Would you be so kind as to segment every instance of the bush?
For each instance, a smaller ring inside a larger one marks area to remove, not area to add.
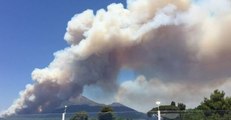
[[[78,112],[69,120],[88,120],[88,114],[85,112]]]
[[[101,110],[99,114],[98,115],[98,120],[115,120],[115,116],[113,112],[113,109],[109,106],[104,106]]]

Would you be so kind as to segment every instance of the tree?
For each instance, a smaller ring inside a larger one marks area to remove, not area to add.
[[[88,114],[85,112],[78,112],[69,120],[88,120]]]
[[[225,97],[225,93],[224,91],[214,90],[211,94],[209,98],[204,98],[203,102],[197,107],[194,109],[190,109],[186,110],[186,105],[185,105],[182,103],[178,103],[178,105],[176,106],[174,105],[175,103],[173,100],[170,105],[163,105],[159,107],[160,111],[166,115],[170,113],[179,113],[179,117],[175,118],[178,120],[178,119],[183,120],[231,120],[231,97]],[[158,107],[154,108],[147,113],[148,116],[150,117],[154,116],[152,115],[158,113],[156,112],[158,108],[156,108]],[[165,117],[163,114],[163,118]]]
[[[115,116],[113,110],[110,106],[104,106],[101,110],[99,114],[98,115],[98,120],[115,120]]]
[[[225,99],[225,95],[224,91],[214,90],[214,91],[210,96],[210,98],[204,98],[204,101],[202,102],[201,103],[196,109],[199,110],[203,110],[205,115],[210,119],[216,119],[217,117],[222,118],[225,114],[229,113],[227,112],[231,109],[230,105],[231,107],[231,98],[227,97]]]
[[[162,111],[160,112],[166,114],[164,115],[171,114],[177,114],[181,111],[178,110],[181,110],[177,107],[175,102],[173,100],[170,105],[161,105],[159,106],[159,110]],[[154,108],[147,112],[147,116],[150,117],[154,116],[153,115],[153,114],[157,114],[158,107],[154,107]],[[163,115],[162,117],[164,117]]]
[[[186,105],[182,103],[178,103],[177,108],[178,106],[179,110],[186,110]]]
[[[104,106],[101,110],[101,112],[113,112],[113,111],[112,107],[108,106]]]
[[[176,104],[173,100],[171,103],[171,106],[176,106]]]

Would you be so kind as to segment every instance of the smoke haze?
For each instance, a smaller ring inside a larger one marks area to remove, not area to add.
[[[104,91],[105,89],[113,97],[104,99],[113,99],[144,112],[153,107],[153,100],[157,99],[167,103],[168,101],[175,100],[185,103],[192,107],[199,102],[214,89],[219,88],[230,94],[231,60],[231,29],[231,0],[202,0],[198,2],[194,2],[189,0],[127,0],[127,5],[126,7],[121,4],[111,4],[106,9],[100,9],[94,14],[93,10],[88,10],[76,15],[68,22],[67,31],[64,38],[71,46],[54,53],[55,58],[47,67],[42,69],[36,68],[32,73],[32,77],[34,84],[27,85],[25,90],[20,93],[20,97],[3,113],[4,115],[34,113],[49,111],[59,106],[64,102],[75,98],[82,94],[87,86],[97,86]],[[117,79],[118,73],[123,68],[132,69],[137,76],[136,80],[128,80],[118,85]],[[102,93],[94,93],[101,96]],[[139,99],[141,95],[143,99]],[[146,105],[139,103],[147,103]]]

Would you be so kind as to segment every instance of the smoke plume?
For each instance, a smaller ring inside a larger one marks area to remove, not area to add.
[[[199,1],[181,0],[127,0],[127,5],[126,7],[121,4],[111,4],[106,9],[100,9],[95,13],[91,10],[87,10],[82,13],[76,15],[68,22],[67,31],[64,38],[71,46],[54,53],[55,58],[46,68],[40,69],[36,68],[32,73],[33,84],[27,85],[25,90],[20,93],[20,97],[4,113],[4,115],[33,113],[37,113],[49,111],[61,105],[63,101],[68,101],[77,97],[84,92],[84,87],[93,85],[98,86],[103,90],[114,94],[115,100],[131,106],[143,111],[151,108],[139,106],[143,100],[147,101],[147,105],[153,104],[151,100],[158,99],[163,101],[166,99],[174,99],[187,102],[190,104],[203,98],[203,95],[207,95],[209,90],[216,88],[224,88],[226,91],[230,85],[231,69],[231,34],[229,33],[231,30],[231,4],[230,0],[203,0]],[[137,79],[118,84],[117,79],[118,73],[121,68],[126,68],[131,69],[138,75]],[[145,99],[140,100],[140,96]]]

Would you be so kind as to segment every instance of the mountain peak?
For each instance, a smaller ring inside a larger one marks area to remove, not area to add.
[[[115,102],[111,104],[108,105],[113,107],[120,106],[126,106],[122,104],[117,102]]]
[[[90,100],[90,99],[85,97],[85,96],[80,95],[80,96],[77,97],[73,99],[71,99],[68,101],[63,102],[60,106],[60,107],[64,107],[66,104],[66,106],[75,105],[85,105],[94,106],[98,106],[102,104],[97,103],[92,100]]]
[[[97,103],[92,100],[89,99],[84,96],[80,96],[74,99],[69,100],[68,102],[64,102],[60,107],[55,109],[50,112],[53,113],[63,113],[64,109],[65,109],[64,106],[67,105],[67,111],[68,113],[72,113],[84,111],[92,114],[90,115],[94,117],[98,115],[97,114],[102,108],[106,104],[101,104]],[[118,115],[122,117],[127,117],[131,118],[132,115],[132,118],[146,118],[146,114],[142,113],[139,112],[120,103],[116,102],[113,103],[108,105],[111,106],[114,112]],[[126,113],[130,112],[129,113],[129,114]]]

